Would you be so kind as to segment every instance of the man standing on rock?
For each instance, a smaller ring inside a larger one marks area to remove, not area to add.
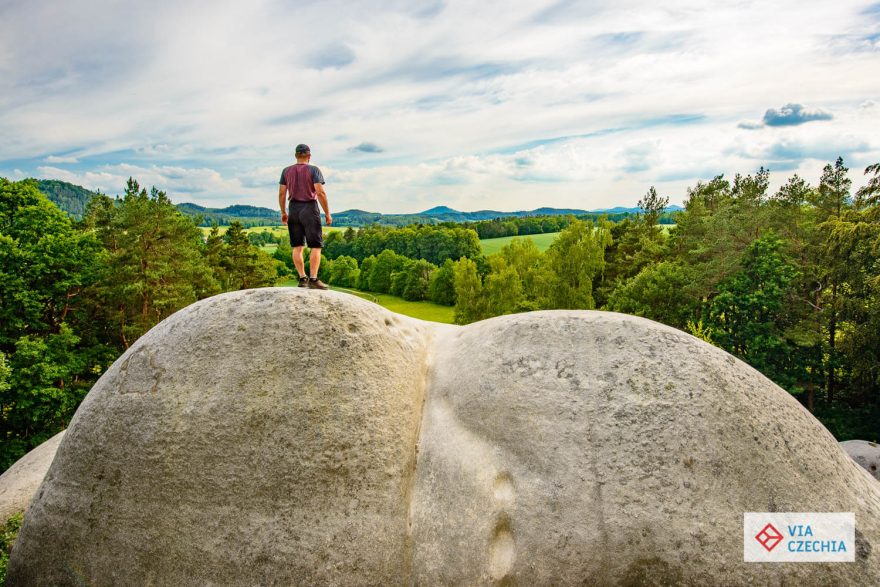
[[[324,211],[327,225],[332,225],[332,220],[324,187],[324,178],[319,168],[310,164],[310,148],[304,144],[298,144],[295,150],[296,164],[286,167],[281,174],[279,190],[279,204],[281,211],[281,219],[288,227],[293,261],[299,276],[299,287],[325,290],[329,287],[317,278],[323,244],[319,202]],[[310,249],[310,277],[305,276],[303,254],[303,248],[306,243]],[[289,201],[289,213],[286,209],[286,200]]]

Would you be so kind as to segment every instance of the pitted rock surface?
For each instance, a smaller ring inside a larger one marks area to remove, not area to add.
[[[750,585],[875,585],[880,573],[880,488],[841,449],[827,430],[788,394],[741,361],[680,331],[640,318],[605,312],[553,311],[504,316],[460,328],[401,317],[348,294],[281,288],[228,293],[193,304],[155,327],[122,356],[92,389],[71,423],[12,552],[10,585],[138,584],[463,585]],[[857,562],[849,564],[744,564],[741,520],[747,511],[852,511],[857,519]]]

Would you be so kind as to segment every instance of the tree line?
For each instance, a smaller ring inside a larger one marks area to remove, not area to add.
[[[462,228],[470,228],[474,230],[480,239],[484,239],[559,232],[569,226],[573,219],[589,222],[597,222],[601,219],[617,223],[626,220],[637,219],[639,213],[627,212],[617,212],[615,213],[595,213],[572,215],[550,215],[496,218],[496,219],[461,223]],[[677,212],[661,210],[658,214],[656,220],[659,224],[675,224]]]
[[[122,198],[95,195],[84,212],[82,221],[75,221],[42,195],[35,180],[12,182],[0,177],[0,435],[0,469],[5,469],[30,449],[64,428],[87,391],[108,366],[144,332],[172,313],[204,297],[235,289],[273,285],[288,272],[287,267],[251,245],[241,225],[233,224],[222,237],[216,230],[205,240],[193,219],[177,211],[165,193],[154,188],[149,193],[130,178]]]
[[[441,264],[447,259],[457,259],[463,256],[474,257],[480,254],[478,240],[483,239],[561,232],[575,220],[596,222],[600,220],[619,222],[629,219],[637,219],[639,213],[622,212],[611,214],[554,215],[511,217],[460,223],[446,222],[434,224],[413,224],[402,227],[395,227],[372,224],[357,229],[350,227],[343,232],[331,232],[325,239],[324,253],[330,258],[344,255],[353,257],[359,262],[371,255],[376,255],[387,248],[410,258],[423,258],[435,264]],[[656,219],[659,224],[674,224],[677,213],[660,210]],[[262,237],[263,242],[269,242],[271,235],[266,231]]]
[[[331,259],[342,256],[352,257],[360,263],[370,256],[376,256],[387,250],[412,259],[423,259],[436,265],[442,264],[445,260],[480,256],[481,250],[478,235],[472,230],[456,226],[430,225],[416,225],[400,228],[395,228],[373,225],[355,230],[350,228],[343,232],[335,231],[325,236],[322,253]]]

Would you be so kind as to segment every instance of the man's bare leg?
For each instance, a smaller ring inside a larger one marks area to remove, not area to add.
[[[321,259],[321,248],[312,248],[310,252],[310,278],[317,278],[319,268]]]
[[[292,260],[300,278],[305,277],[305,273],[303,255],[304,246],[299,246],[297,247],[293,247],[292,252]]]

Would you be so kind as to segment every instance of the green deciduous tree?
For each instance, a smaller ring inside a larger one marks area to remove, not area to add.
[[[419,301],[428,299],[430,286],[433,273],[438,270],[434,264],[422,259],[410,263],[406,268],[404,287],[402,293],[403,298],[410,301]]]
[[[413,260],[408,258],[396,267],[398,268],[391,273],[390,285],[387,293],[396,296],[402,296],[406,285],[409,268],[416,262]]]
[[[224,291],[272,286],[283,276],[288,273],[283,263],[279,263],[269,255],[259,249],[251,243],[242,225],[234,221],[223,236],[224,246],[220,252],[220,264],[223,278],[222,287]]]
[[[295,275],[296,272],[292,257],[292,249],[288,239],[282,238],[279,242],[278,246],[271,256],[276,260],[284,264],[290,274]]]
[[[39,192],[33,179],[14,183],[0,177],[0,354],[4,356],[0,370],[0,468],[4,469],[30,449],[64,428],[80,400],[108,362],[112,351],[97,339],[100,329],[93,319],[89,303],[91,290],[99,276],[99,266],[103,259],[100,245],[93,235],[76,230],[69,218]]]
[[[394,272],[400,270],[409,259],[390,250],[386,249],[381,252],[375,259],[375,264],[370,271],[369,280],[369,291],[381,293],[389,293],[391,286],[391,277]]]
[[[4,428],[14,433],[7,441],[11,445],[4,448],[18,448],[15,452],[22,454],[34,445],[46,440],[59,431],[64,429],[100,371],[100,366],[94,362],[95,355],[82,347],[80,339],[67,324],[63,324],[58,332],[42,336],[28,335],[21,337],[16,343],[16,349],[10,360],[11,373],[9,390],[15,393],[4,418]]]
[[[788,308],[796,294],[794,287],[798,273],[794,265],[784,254],[782,241],[772,233],[753,242],[747,249],[742,262],[742,269],[721,283],[718,294],[711,300],[705,321],[715,343],[746,361],[779,384],[794,390],[795,386],[803,377],[793,359],[793,343],[786,338],[786,330],[792,324]]]
[[[523,299],[517,304],[520,310],[532,310],[552,307],[550,301],[551,293],[555,280],[544,254],[537,247],[531,239],[513,238],[509,244],[504,246],[498,254],[503,258],[507,265],[517,273],[521,286]]]
[[[101,248],[94,236],[76,231],[68,217],[36,189],[36,182],[29,180],[14,183],[0,177],[0,300],[0,345],[8,351],[21,334],[56,332],[69,317],[71,310],[80,304],[85,290],[96,281]]]
[[[356,259],[348,256],[341,256],[336,258],[332,262],[332,267],[330,271],[328,283],[342,287],[349,287],[353,288],[358,286],[360,275],[360,270]]]
[[[497,255],[489,256],[490,273],[485,276],[483,288],[483,295],[486,306],[486,315],[493,316],[508,314],[520,311],[525,300],[522,282],[516,269],[508,264],[504,257]]]
[[[697,319],[700,308],[699,301],[692,295],[687,294],[693,278],[690,269],[684,265],[668,261],[664,261],[657,264],[646,267],[635,276],[617,286],[608,300],[607,309],[646,317],[685,330],[688,322]]]
[[[454,319],[456,324],[467,324],[488,317],[487,306],[483,293],[482,281],[477,271],[477,264],[472,260],[465,257],[455,262],[453,268],[456,301],[455,306]]]
[[[605,265],[604,250],[612,241],[610,226],[605,221],[597,225],[581,221],[574,221],[562,232],[546,253],[549,267],[553,273],[553,285],[550,296],[552,307],[563,309],[593,309],[595,304],[592,294],[593,279],[603,271]]]
[[[360,274],[357,287],[362,290],[369,290],[369,283],[371,276],[376,264],[376,257],[371,255],[371,256],[364,259],[360,264]]]
[[[435,303],[451,306],[455,305],[454,268],[454,263],[451,259],[447,259],[431,276],[431,281],[429,285],[429,299]]]

